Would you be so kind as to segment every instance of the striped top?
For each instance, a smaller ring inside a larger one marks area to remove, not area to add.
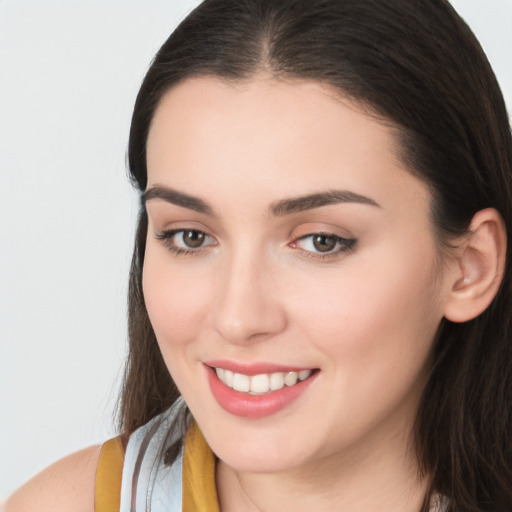
[[[192,421],[187,430],[184,448],[174,463],[168,467],[163,461],[163,454],[176,437],[169,436],[169,428],[175,414],[167,411],[133,433],[124,451],[119,436],[104,443],[100,455],[96,475],[95,512],[219,512],[218,502],[215,485],[215,457],[203,437],[196,423]]]

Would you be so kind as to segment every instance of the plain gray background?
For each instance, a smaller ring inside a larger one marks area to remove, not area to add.
[[[0,499],[50,462],[82,447],[102,441],[115,434],[112,418],[125,350],[125,296],[137,200],[126,179],[125,156],[131,111],[138,87],[153,55],[179,21],[199,0],[89,0],[85,3],[74,0],[0,0],[0,419]],[[512,101],[512,0],[456,0],[452,2],[473,28],[485,48],[499,78],[510,108]]]

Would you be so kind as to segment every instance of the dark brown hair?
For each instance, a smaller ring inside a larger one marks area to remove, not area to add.
[[[132,181],[142,193],[147,185],[146,141],[151,120],[164,92],[190,76],[213,75],[236,81],[248,80],[262,69],[278,78],[314,80],[330,84],[395,127],[400,155],[411,173],[428,183],[433,195],[432,221],[441,242],[466,231],[475,212],[494,206],[506,220],[508,240],[512,240],[512,143],[506,108],[494,74],[475,36],[446,0],[206,0],[183,21],[158,52],[142,84],[134,109],[129,146],[129,165]],[[511,264],[509,252],[501,289],[490,307],[475,320],[458,324],[442,320],[433,349],[431,371],[418,412],[415,438],[418,461],[423,474],[431,477],[431,489],[450,498],[449,511],[512,511],[512,351],[511,334],[512,311]],[[130,278],[129,301],[129,329],[130,345],[120,409],[120,426],[127,435],[173,404],[180,395],[165,366],[145,309],[141,283],[148,216],[141,206]]]

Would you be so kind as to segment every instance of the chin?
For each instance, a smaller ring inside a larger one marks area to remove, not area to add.
[[[314,449],[308,450],[305,442],[292,435],[286,430],[285,436],[281,435],[284,429],[279,432],[252,432],[245,431],[241,433],[239,428],[236,436],[225,432],[218,436],[216,432],[207,439],[210,446],[218,458],[234,470],[243,473],[274,473],[292,470],[305,464],[314,457]]]
[[[235,451],[224,454],[226,455],[218,458],[224,463],[237,472],[251,474],[269,474],[289,471],[299,467],[305,462],[296,454],[292,454],[288,456],[281,451],[273,454],[251,453],[246,453],[242,451]]]

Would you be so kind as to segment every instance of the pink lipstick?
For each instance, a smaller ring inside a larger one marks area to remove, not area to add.
[[[258,363],[249,365],[217,360],[205,362],[205,367],[210,388],[214,397],[221,407],[228,412],[237,416],[252,418],[262,418],[276,413],[285,408],[303,394],[316,379],[319,373],[318,369],[304,368],[263,363]]]

